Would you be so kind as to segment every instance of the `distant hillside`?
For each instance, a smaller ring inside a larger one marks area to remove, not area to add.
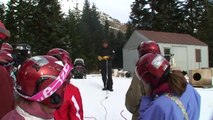
[[[107,14],[103,12],[99,12],[100,20],[101,24],[105,25],[103,24],[105,24],[105,20],[108,20],[110,27],[110,29],[116,32],[121,31],[124,33],[125,32],[127,27],[126,26],[123,22],[122,24],[119,20],[113,18]]]

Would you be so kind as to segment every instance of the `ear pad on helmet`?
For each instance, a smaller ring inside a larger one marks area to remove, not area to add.
[[[61,102],[61,98],[57,93],[53,93],[50,97],[50,103],[53,104],[57,105],[58,104]]]
[[[40,85],[46,80],[49,78],[46,77],[42,77],[40,78],[36,81],[36,85],[34,90],[34,94],[36,94],[39,90]],[[35,67],[34,65],[32,66]],[[35,69],[36,69],[37,68],[35,68]],[[39,69],[40,69],[40,68],[39,67]]]

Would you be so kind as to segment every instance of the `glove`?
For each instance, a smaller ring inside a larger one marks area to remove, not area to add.
[[[104,59],[100,56],[98,56],[98,60],[100,61]]]
[[[103,56],[104,61],[105,60],[108,60],[109,58],[109,56]]]

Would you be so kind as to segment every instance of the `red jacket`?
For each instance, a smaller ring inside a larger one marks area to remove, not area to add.
[[[64,102],[62,106],[56,111],[54,115],[55,119],[56,120],[83,120],[83,108],[81,95],[79,89],[75,86],[71,84],[68,84],[65,89],[64,96]]]
[[[13,82],[9,74],[6,70],[6,68],[0,65],[0,96],[1,94],[0,101],[0,119],[6,114],[10,111],[14,109],[14,101],[15,99],[13,93]]]

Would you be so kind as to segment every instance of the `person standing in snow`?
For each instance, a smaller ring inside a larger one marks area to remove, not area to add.
[[[79,89],[71,83],[70,84],[70,80],[66,81],[68,82],[64,90],[64,101],[62,105],[59,109],[55,111],[54,115],[54,119],[57,120],[83,120],[83,108],[81,95]],[[64,64],[67,63],[72,66],[73,66],[72,61],[69,54],[66,50],[59,48],[54,48],[50,50],[49,50],[47,54],[53,56],[64,63]]]
[[[54,113],[56,109],[60,108],[63,102],[64,96],[64,89],[68,80],[71,78],[70,73],[72,66],[68,65],[69,64],[63,65],[63,63],[62,62],[51,56],[45,55],[41,55],[43,56],[35,56],[28,59],[23,63],[17,72],[16,77],[17,77],[16,84],[14,88],[17,94],[18,94],[15,109],[6,114],[1,120],[53,120],[54,118]]]
[[[114,50],[111,49],[107,40],[103,40],[102,42],[102,46],[100,50],[99,51],[98,55],[98,59],[100,63],[100,67],[101,71],[102,79],[104,87],[102,90],[106,90],[113,91],[113,87],[112,72],[112,61],[114,58],[114,52],[115,54]]]
[[[2,117],[14,108],[14,100],[13,89],[13,85],[12,80],[9,73],[6,68],[4,64],[0,64],[0,95],[3,95],[0,98],[0,108],[1,106],[0,113],[0,119],[2,119]],[[8,30],[7,30],[4,25],[0,20],[0,49],[2,45],[2,44],[10,38],[10,34]]]
[[[139,107],[140,105],[141,97],[146,95],[144,88],[144,86],[137,76],[136,76],[134,72],[133,77],[133,78],[129,87],[126,94],[125,101],[125,105],[127,109],[131,114],[132,112],[132,120],[137,120],[139,116]],[[160,49],[157,43],[153,41],[144,41],[139,44],[138,49],[139,58],[143,56],[148,53],[160,54]]]
[[[189,84],[187,82],[182,71],[178,70],[171,70],[169,62],[165,58],[159,54],[148,53],[139,59],[137,64],[135,73],[144,85],[144,89],[147,96],[142,96],[140,105],[139,116],[138,120],[199,120],[200,112],[200,104],[201,100],[200,96],[196,90]]]

